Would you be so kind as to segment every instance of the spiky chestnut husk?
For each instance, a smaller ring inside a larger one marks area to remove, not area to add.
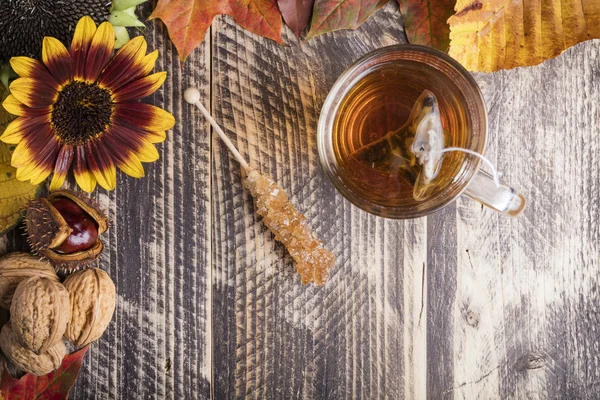
[[[51,203],[61,198],[65,198],[73,202],[96,222],[99,236],[108,229],[108,219],[95,202],[85,195],[68,190],[59,190],[51,193],[47,198],[40,198],[30,202],[26,210],[25,221],[28,241],[32,248],[37,254],[46,259],[54,266],[57,271],[67,274],[90,265],[98,259],[104,248],[102,241],[98,238],[90,248],[66,254],[57,250],[73,232],[60,212]]]
[[[0,64],[6,63],[12,56],[26,56],[38,58],[41,53],[41,47],[44,36],[52,36],[64,43],[69,43],[72,37],[75,26],[81,17],[88,15],[98,24],[108,19],[111,4],[111,0],[68,0],[64,1],[48,0],[1,0],[0,5]]]

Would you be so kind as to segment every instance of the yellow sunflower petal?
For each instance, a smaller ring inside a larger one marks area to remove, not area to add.
[[[39,184],[45,180],[49,176],[52,171],[52,168],[38,164],[32,161],[32,162],[22,167],[18,168],[16,176],[18,180],[23,181],[31,181],[31,184],[35,185]]]
[[[123,162],[118,162],[117,165],[124,173],[134,178],[141,178],[145,176],[145,173],[142,165],[138,157],[134,154],[130,153]]]
[[[13,95],[9,95],[4,101],[2,105],[5,109],[7,111],[11,114],[19,116],[27,116],[27,110],[23,104],[17,99]]]
[[[11,66],[15,73],[21,77],[33,78],[45,82],[47,85],[58,88],[58,84],[45,67],[40,61],[27,57],[21,56],[13,57],[9,60]]]
[[[96,180],[100,186],[107,190],[114,190],[116,186],[116,168],[113,166],[103,170],[98,170],[92,169],[92,173],[93,173]]]
[[[154,50],[154,51],[148,54],[143,58],[142,63],[142,69],[139,75],[144,76],[150,73],[153,69],[155,65],[155,63],[158,57],[158,50]]]
[[[46,36],[43,40],[42,47],[42,61],[56,80],[59,85],[64,83],[72,78],[72,67],[70,55],[65,46],[56,38]]]
[[[17,118],[9,124],[0,138],[4,143],[11,144],[18,144],[22,139],[24,135],[25,131],[22,129],[24,120],[23,118]]]
[[[74,79],[83,79],[84,75],[84,69],[88,48],[93,38],[96,31],[96,25],[92,19],[88,16],[84,16],[79,21],[76,26],[70,50],[74,65]]]
[[[33,155],[30,150],[26,141],[21,141],[14,150],[11,161],[12,166],[16,168],[22,167],[28,164],[33,157]]]
[[[155,132],[147,132],[146,137],[147,140],[151,143],[161,143],[165,141],[167,137],[166,132],[164,131],[159,131]]]
[[[88,16],[83,16],[78,22],[75,29],[74,35],[72,40],[71,49],[76,48],[80,48],[90,42],[94,36],[96,29],[96,25],[92,18]]]
[[[59,173],[55,171],[52,178],[51,182],[49,186],[49,191],[51,192],[57,190],[61,188],[66,178],[66,172],[65,174],[61,173]]]
[[[93,192],[95,188],[97,183],[95,177],[89,170],[85,170],[81,172],[74,171],[74,175],[76,182],[81,189],[89,193]]]
[[[142,139],[140,142],[140,147],[136,150],[137,156],[141,162],[153,162],[159,159],[159,154],[157,150],[153,144],[148,141]]]
[[[95,82],[99,74],[104,68],[112,55],[114,48],[115,36],[114,29],[109,22],[103,22],[97,29],[93,37],[86,57],[84,77],[87,82]]]
[[[58,95],[57,89],[50,86],[39,80],[31,78],[16,78],[10,85],[11,94],[19,101],[29,107],[36,108],[40,108],[49,107],[56,99]]]

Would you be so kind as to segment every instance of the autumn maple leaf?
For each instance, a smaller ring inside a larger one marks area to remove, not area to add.
[[[165,24],[168,30],[170,38],[177,49],[181,61],[185,61],[187,57],[202,41],[215,16],[220,15],[228,15],[234,18],[237,23],[247,30],[257,34],[274,40],[282,44],[281,32],[282,28],[282,19],[275,0],[159,0],[149,19],[161,19]]]

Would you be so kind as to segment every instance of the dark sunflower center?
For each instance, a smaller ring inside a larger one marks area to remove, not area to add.
[[[52,125],[57,135],[64,143],[72,145],[81,145],[91,138],[96,137],[102,133],[110,126],[114,105],[109,91],[95,84],[90,84],[78,81],[74,81],[64,86],[60,92],[54,105],[51,117]]]

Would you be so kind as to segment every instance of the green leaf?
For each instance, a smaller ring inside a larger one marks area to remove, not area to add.
[[[31,399],[42,400],[57,400],[66,399],[70,390],[75,382],[80,370],[84,356],[88,349],[88,345],[78,351],[69,355],[65,356],[60,367],[55,371],[43,376],[36,376],[31,374],[27,374],[18,379],[12,377],[4,365],[0,383],[0,395],[3,400],[27,400]]]
[[[0,141],[0,237],[12,229],[19,223],[22,217],[22,211],[29,201],[39,196],[43,188],[43,184],[38,186],[32,185],[28,182],[24,182],[16,180],[16,170],[10,163],[12,151],[14,150],[14,145],[10,146]],[[11,115],[0,105],[0,136],[6,127],[15,117]],[[0,98],[3,98],[5,89],[0,85]]]
[[[454,6],[457,0],[399,0],[401,12],[407,36],[410,43],[415,44],[426,45],[445,52],[448,51],[450,42],[450,28],[447,21],[454,13]]]
[[[356,29],[363,23],[376,11],[385,5],[390,0],[316,0],[314,5],[311,26],[306,39],[309,40],[321,34],[343,29]]]

